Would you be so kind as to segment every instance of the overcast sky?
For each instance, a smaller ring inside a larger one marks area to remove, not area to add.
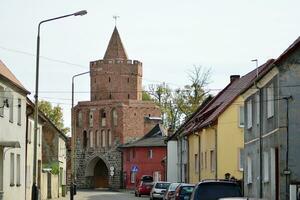
[[[229,75],[234,74],[243,75],[253,69],[256,65],[250,61],[257,58],[261,64],[270,58],[276,58],[300,35],[299,12],[300,4],[299,0],[210,0],[181,1],[171,0],[80,0],[0,0],[0,59],[4,62],[23,84],[27,89],[34,93],[35,75],[35,61],[37,26],[39,21],[85,9],[89,14],[82,17],[72,17],[44,24],[41,31],[41,55],[50,59],[40,59],[40,98],[47,100],[55,104],[59,103],[64,109],[66,126],[70,126],[71,88],[71,77],[75,74],[89,70],[89,62],[95,60],[102,59],[114,27],[113,15],[119,15],[117,26],[128,55],[130,59],[136,59],[143,62],[143,81],[144,85],[164,82],[169,83],[171,87],[181,87],[189,82],[187,74],[194,64],[212,69],[210,89],[222,89],[229,81]],[[76,92],[76,100],[89,100],[89,76],[81,76],[76,81]]]

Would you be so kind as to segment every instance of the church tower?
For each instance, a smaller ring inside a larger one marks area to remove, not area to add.
[[[161,122],[160,118],[161,114],[159,107],[155,105],[152,101],[142,101],[142,63],[136,60],[129,59],[122,42],[117,28],[115,27],[110,39],[105,53],[103,59],[90,62],[90,84],[91,90],[90,97],[90,101],[80,101],[73,109],[73,125],[76,136],[76,173],[77,187],[82,188],[120,188],[126,180],[130,180],[130,175],[122,171],[122,154],[119,149],[120,145],[139,139],[151,130],[156,124]]]
[[[142,100],[142,63],[138,61],[134,60],[135,61],[129,60],[118,31],[116,27],[115,27],[111,37],[106,51],[103,59],[96,61],[90,63],[91,81],[90,79],[91,87],[91,101],[106,100],[125,100],[129,99],[134,100]]]

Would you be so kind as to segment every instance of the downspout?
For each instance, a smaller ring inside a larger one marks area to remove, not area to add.
[[[187,179],[189,183],[190,181],[190,176],[189,175],[190,173],[189,168],[190,170],[189,163],[190,159],[189,150],[189,141],[187,137],[186,138],[186,142],[187,146],[186,144],[187,150],[186,148],[187,160],[187,165],[186,163],[187,168],[186,181]]]
[[[261,90],[261,88],[256,85],[257,88],[259,93],[259,98],[260,102],[259,109],[259,189],[259,197],[262,198],[263,198],[263,187],[262,174],[263,168],[262,170],[263,156],[262,152],[263,148],[263,143],[262,139],[263,125],[262,127],[263,119],[263,94]]]

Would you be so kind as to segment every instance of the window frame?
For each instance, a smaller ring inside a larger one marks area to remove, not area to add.
[[[270,182],[269,181],[270,178],[269,174],[270,170],[269,172],[269,153],[265,151],[263,153],[263,179],[264,183]]]
[[[247,159],[247,184],[251,184],[253,183],[253,179],[252,174],[253,173],[252,166],[252,160],[250,156],[248,154]]]
[[[14,153],[10,153],[10,186],[15,186],[15,155]]]
[[[266,88],[267,104],[267,117],[268,119],[274,116],[275,108],[274,87],[273,83],[272,83]]]
[[[243,105],[239,106],[239,112],[238,110],[239,114],[239,127],[243,128],[245,125],[245,114],[244,116],[245,111],[244,109],[245,109]]]

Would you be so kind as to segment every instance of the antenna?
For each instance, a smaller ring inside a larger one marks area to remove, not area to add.
[[[117,19],[121,17],[117,15],[114,15],[113,17],[115,21],[115,26],[117,26]]]

